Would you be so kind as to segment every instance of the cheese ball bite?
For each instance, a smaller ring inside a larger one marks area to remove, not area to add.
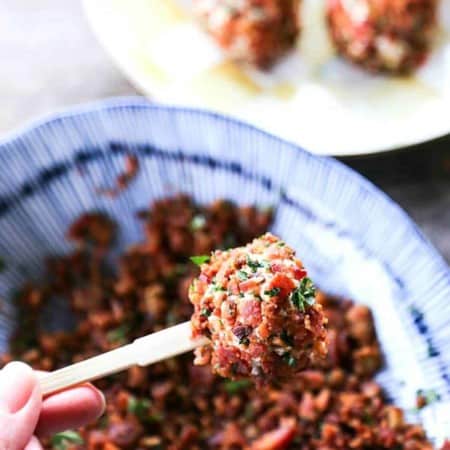
[[[259,382],[288,378],[326,355],[326,343],[325,318],[320,304],[315,301],[315,289],[302,264],[295,256],[295,252],[280,239],[268,233],[245,246],[225,251],[215,251],[207,262],[201,263],[201,272],[190,287],[189,296],[194,308],[192,319],[194,337],[205,336],[210,339],[210,344],[196,349],[194,363],[198,365],[211,364],[213,371],[227,378],[253,377]]]
[[[327,18],[331,36],[339,53],[349,60],[372,72],[383,72],[395,74],[406,74],[410,73],[425,61],[430,48],[436,21],[437,0],[327,0]]]
[[[249,63],[264,68],[269,67],[281,56],[294,46],[299,32],[298,19],[299,0],[194,0],[194,10],[205,28],[232,59]]]

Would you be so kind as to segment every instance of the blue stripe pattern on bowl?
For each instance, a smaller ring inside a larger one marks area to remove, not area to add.
[[[0,296],[6,300],[0,316],[0,345],[4,349],[14,325],[15,313],[12,291],[27,278],[38,278],[42,272],[42,262],[45,255],[66,252],[70,246],[64,239],[64,232],[71,221],[85,210],[104,210],[121,224],[120,247],[141,239],[142,232],[133,214],[155,199],[182,191],[191,195],[199,202],[206,203],[218,198],[227,198],[242,204],[254,203],[262,206],[276,206],[276,215],[272,230],[293,245],[318,284],[327,291],[350,297],[371,307],[374,313],[378,334],[385,353],[386,367],[377,377],[392,398],[401,406],[412,409],[417,389],[435,389],[441,400],[417,413],[409,414],[409,420],[421,419],[430,436],[439,444],[450,431],[450,272],[447,265],[403,211],[384,194],[360,176],[333,159],[314,156],[292,144],[238,121],[209,112],[153,105],[139,99],[115,99],[77,108],[39,122],[0,142],[0,254],[8,266],[0,276]],[[123,169],[123,155],[130,152],[137,154],[140,160],[140,174],[127,189],[114,199],[96,194],[98,186],[108,186]],[[60,327],[65,304],[56,302],[50,314],[49,326]]]

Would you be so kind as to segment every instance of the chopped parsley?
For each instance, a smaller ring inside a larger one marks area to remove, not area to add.
[[[171,310],[166,315],[166,324],[167,326],[171,326],[175,325],[178,321],[177,318],[177,314],[175,314],[175,312]]]
[[[209,262],[210,258],[210,256],[206,255],[199,255],[197,256],[191,256],[190,259],[192,262],[199,266],[200,266],[204,263]]]
[[[192,219],[190,223],[190,228],[192,231],[196,231],[202,229],[206,224],[206,220],[205,216],[201,214],[196,214]]]
[[[299,310],[303,312],[306,310],[306,306],[312,306],[315,302],[315,295],[316,289],[310,278],[306,277],[301,280],[299,287],[292,292],[291,297],[292,302]]]
[[[212,311],[208,310],[210,309],[205,308],[204,307],[201,311],[200,315],[204,317],[209,317],[211,315]]]
[[[375,424],[375,420],[374,418],[369,412],[365,411],[364,410],[362,417],[362,422],[367,425],[371,425]]]
[[[135,415],[138,419],[143,420],[147,419],[148,417],[150,402],[148,399],[138,399],[135,397],[129,397],[127,409],[131,414]]]
[[[248,276],[247,272],[246,272],[243,270],[239,270],[237,273],[238,278],[242,281],[248,280],[249,277]]]
[[[239,343],[239,344],[247,346],[251,343],[250,342],[249,338],[245,336],[245,337],[240,338]]]
[[[80,445],[84,444],[84,441],[80,434],[76,432],[71,430],[66,430],[68,431],[61,432],[54,435],[51,439],[51,443],[54,450],[65,450],[71,446],[71,444],[76,444]]]
[[[247,258],[247,265],[251,268],[253,273],[255,273],[259,267],[260,268],[270,269],[270,267],[271,267],[269,262],[264,260],[262,261],[253,260],[248,257]]]
[[[264,294],[269,296],[270,297],[274,297],[278,295],[281,291],[282,290],[278,287],[275,287],[269,290],[264,291]]]
[[[422,405],[419,409],[435,402],[440,401],[441,398],[439,394],[433,389],[419,389],[416,394],[417,398],[422,400]]]
[[[287,365],[291,367],[295,367],[297,363],[296,359],[289,353],[285,353],[283,356],[283,360],[285,361]]]
[[[212,286],[214,291],[219,291],[226,292],[226,289],[222,286],[219,285],[214,282]]]
[[[255,413],[253,405],[250,403],[249,402],[245,408],[244,413],[244,415],[245,419],[250,420],[254,417]]]
[[[257,272],[257,269],[260,268],[264,267],[264,264],[256,260],[252,260],[251,258],[247,257],[247,264],[251,269],[253,273]]]
[[[243,390],[249,388],[252,384],[253,383],[249,380],[244,379],[242,380],[228,380],[224,381],[223,385],[225,390],[228,394],[233,395],[237,394]]]
[[[175,275],[183,275],[187,272],[188,268],[186,264],[182,264],[178,263],[180,264],[176,264],[174,272]]]
[[[109,423],[109,418],[107,415],[103,415],[98,421],[98,425],[100,429],[105,429],[108,427]]]
[[[151,423],[159,423],[163,421],[164,420],[164,416],[162,413],[158,412],[154,412],[148,416],[148,421]]]
[[[281,335],[280,333],[280,338],[287,344],[292,347],[294,345],[294,341],[292,337],[285,331],[287,330],[282,330]]]
[[[114,343],[121,343],[126,341],[127,340],[127,336],[130,331],[130,325],[126,323],[112,330],[107,333],[107,338],[109,342]]]

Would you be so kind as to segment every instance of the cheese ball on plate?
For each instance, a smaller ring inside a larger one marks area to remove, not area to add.
[[[299,30],[298,22],[299,0],[194,0],[194,12],[199,17],[205,28],[225,51],[230,58],[263,68],[269,67],[279,58],[295,45]]]
[[[395,74],[408,74],[418,67],[425,61],[431,46],[436,20],[436,12],[437,4],[436,0],[327,0],[327,19],[330,33],[338,52],[347,59],[360,66],[372,72],[383,72]]]

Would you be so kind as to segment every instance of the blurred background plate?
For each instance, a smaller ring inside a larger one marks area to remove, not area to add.
[[[404,212],[388,197],[361,176],[334,159],[315,156],[296,146],[243,123],[217,114],[197,110],[157,106],[138,99],[119,99],[84,106],[43,121],[0,142],[0,164],[7,168],[0,179],[0,253],[7,267],[0,275],[0,298],[7,299],[0,310],[0,348],[6,348],[8,335],[14,324],[15,306],[11,293],[26,280],[40,277],[45,266],[42,262],[45,255],[65,253],[72,247],[65,238],[65,230],[74,219],[87,210],[102,210],[120,224],[119,246],[124,247],[143,239],[143,230],[134,214],[156,199],[180,192],[191,195],[196,202],[209,203],[222,197],[243,205],[254,204],[262,207],[275,206],[272,231],[288,241],[298,252],[313,278],[322,289],[354,299],[371,307],[387,365],[377,378],[394,400],[408,411],[409,420],[421,419],[430,436],[439,444],[450,430],[450,302],[450,274],[448,266]],[[123,170],[123,157],[131,152],[139,158],[139,172],[127,189],[114,198],[97,194],[98,186],[109,185]],[[416,391],[423,388],[435,390],[441,399],[418,413],[413,413]],[[53,320],[60,323],[56,310],[52,310]]]
[[[426,141],[450,133],[450,0],[442,0],[439,12],[440,31],[433,51],[427,63],[412,78],[402,79],[369,75],[336,57],[330,44],[323,18],[324,0],[303,0],[303,28],[299,47],[268,73],[246,70],[227,60],[208,36],[201,31],[189,13],[189,0],[85,0],[84,5],[87,16],[98,38],[125,74],[150,98],[169,103],[208,108],[233,115],[292,141],[315,153],[342,156],[372,153],[391,150]]]

